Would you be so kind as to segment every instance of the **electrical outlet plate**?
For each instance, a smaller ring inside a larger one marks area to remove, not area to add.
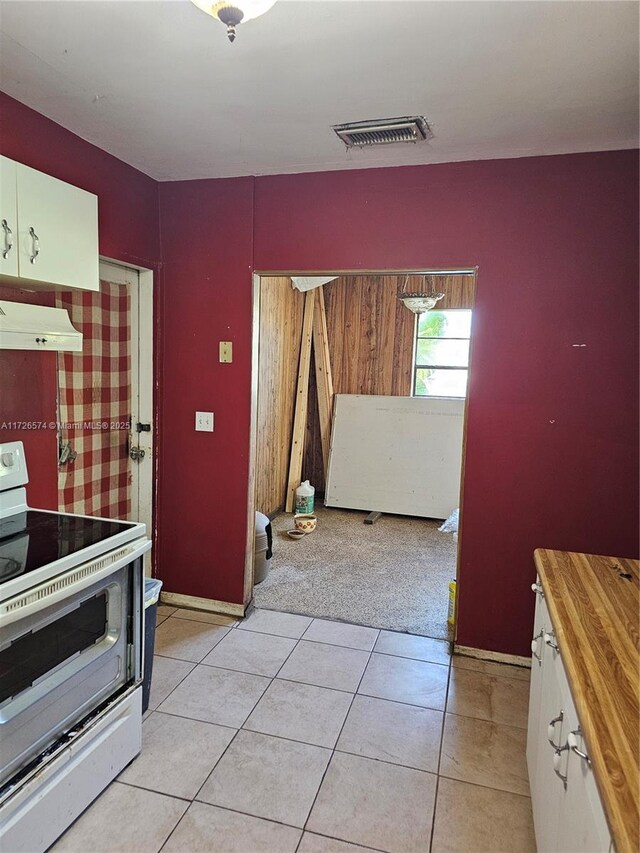
[[[196,411],[195,416],[195,431],[214,432],[214,412],[204,412]]]
[[[231,363],[233,359],[233,349],[231,341],[219,341],[219,363]]]

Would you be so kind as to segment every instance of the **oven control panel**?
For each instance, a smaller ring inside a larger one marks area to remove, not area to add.
[[[0,492],[26,485],[28,482],[28,477],[25,454],[22,441],[17,441],[0,444]]]

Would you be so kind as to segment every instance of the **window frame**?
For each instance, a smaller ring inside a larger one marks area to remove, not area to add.
[[[468,392],[468,388],[470,353],[466,366],[439,364],[418,364],[418,344],[419,340],[462,341],[468,341],[470,351],[471,340],[471,328],[467,337],[440,337],[419,335],[420,315],[416,315],[415,321],[414,346],[412,364],[412,384],[411,397],[446,399],[455,399],[466,400]],[[418,394],[416,388],[419,370],[465,370],[466,376],[465,394],[461,396],[455,395]],[[446,313],[462,311],[468,311],[471,316],[471,321],[473,316],[471,308],[445,308],[441,309],[434,309],[432,313]]]

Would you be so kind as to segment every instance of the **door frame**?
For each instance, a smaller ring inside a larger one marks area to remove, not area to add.
[[[131,424],[131,436],[137,440],[137,446],[144,450],[152,463],[148,465],[136,465],[132,467],[132,514],[147,522],[147,533],[156,546],[157,521],[154,512],[156,504],[154,486],[157,481],[158,447],[154,409],[154,280],[153,270],[117,260],[100,256],[99,263],[99,281],[105,280],[124,285],[130,283],[131,276],[129,271],[136,272],[138,279],[137,298],[131,298],[131,327],[132,331],[131,370],[131,394],[138,397],[138,415],[141,422],[151,424],[150,432],[135,433],[135,424]],[[145,575],[150,576],[154,564],[156,547],[145,555]],[[137,359],[133,344],[136,339],[133,333],[134,328],[138,330],[137,341]]]
[[[420,268],[403,269],[313,270],[254,270],[252,277],[252,338],[251,361],[251,396],[250,421],[246,551],[244,573],[244,607],[249,607],[253,598],[254,578],[255,525],[255,496],[257,441],[260,313],[261,277],[324,276],[347,276],[366,275],[377,276],[473,273],[475,280],[472,312],[476,306],[479,268],[477,264],[462,264],[443,268],[426,265]],[[456,554],[456,594],[453,632],[449,639],[454,644],[457,638],[461,548],[462,543],[464,486],[466,457],[469,396],[467,392],[464,406],[460,490],[459,500],[460,516]],[[471,376],[474,334],[473,335],[473,313],[469,362],[469,380]]]

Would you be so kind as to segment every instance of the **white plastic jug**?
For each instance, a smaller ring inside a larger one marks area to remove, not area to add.
[[[295,495],[295,513],[314,513],[314,502],[315,488],[306,480],[300,484],[296,490]]]

